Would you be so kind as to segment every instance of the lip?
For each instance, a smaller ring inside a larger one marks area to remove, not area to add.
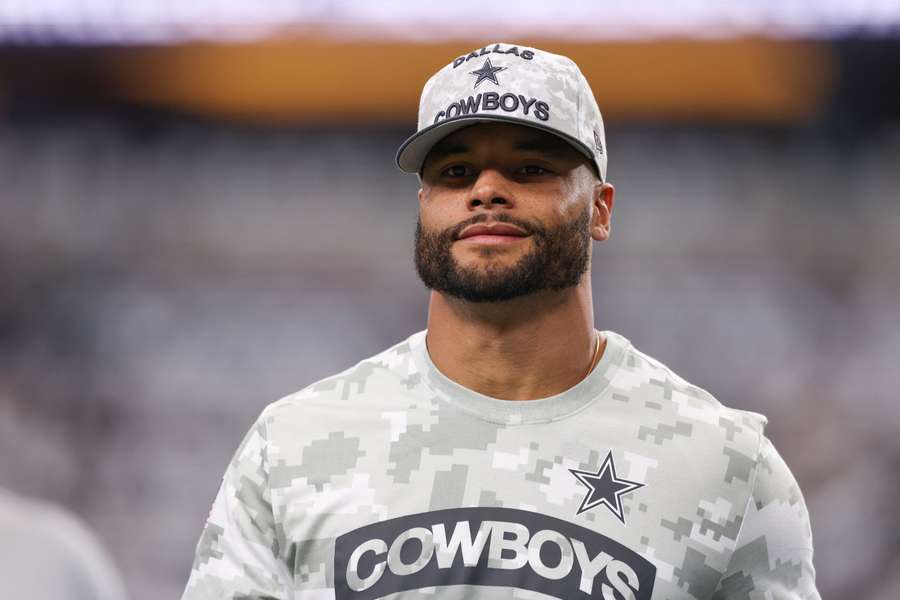
[[[460,240],[464,244],[476,244],[499,245],[515,243],[525,238],[527,236],[499,235],[473,235]]]
[[[499,242],[508,241],[512,241],[517,238],[527,237],[527,234],[519,228],[509,224],[503,223],[495,223],[488,225],[481,224],[471,225],[464,229],[460,236],[460,239],[470,239],[474,241]],[[471,239],[478,238],[478,240]]]

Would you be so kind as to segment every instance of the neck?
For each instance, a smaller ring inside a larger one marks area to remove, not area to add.
[[[491,397],[507,400],[528,400],[548,397],[563,392],[581,381],[589,371],[596,356],[596,334],[594,330],[590,279],[586,276],[578,286],[557,292],[545,291],[526,297],[495,303],[472,303],[432,292],[429,306],[427,344],[429,354],[436,367],[449,378],[467,388]],[[599,354],[603,352],[606,342],[604,338],[601,343]]]

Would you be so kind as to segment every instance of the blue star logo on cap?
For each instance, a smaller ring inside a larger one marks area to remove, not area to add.
[[[640,483],[624,479],[617,476],[611,450],[597,472],[593,473],[574,469],[568,469],[588,490],[576,514],[580,514],[599,505],[604,505],[625,525],[622,503],[622,496],[646,485]]]
[[[505,70],[508,67],[493,67],[489,58],[486,58],[484,65],[479,69],[468,73],[477,77],[474,86],[475,89],[483,82],[487,80],[492,82],[497,85],[500,85],[495,73]]]

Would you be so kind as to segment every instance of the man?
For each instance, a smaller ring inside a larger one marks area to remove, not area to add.
[[[816,599],[809,523],[803,498],[790,471],[763,434],[764,416],[723,407],[709,394],[634,348],[622,335],[594,329],[590,269],[592,242],[608,239],[615,189],[606,181],[606,148],[601,114],[586,81],[572,60],[532,48],[493,44],[456,58],[425,83],[420,106],[418,132],[399,148],[398,166],[421,177],[415,249],[416,271],[431,292],[427,328],[379,354],[267,407],[242,443],[226,473],[199,545],[184,598],[603,598],[607,600],[714,598]]]

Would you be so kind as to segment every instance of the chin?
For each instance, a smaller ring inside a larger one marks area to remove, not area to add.
[[[459,263],[465,263],[476,264],[488,262],[494,263],[501,262],[511,263],[518,259],[522,253],[523,250],[503,247],[481,246],[476,248],[472,248],[462,252],[462,256],[454,256]]]
[[[457,264],[457,270],[464,273],[468,272],[474,274],[493,276],[502,274],[513,268],[517,265],[517,261],[497,258],[485,258],[459,262]]]

